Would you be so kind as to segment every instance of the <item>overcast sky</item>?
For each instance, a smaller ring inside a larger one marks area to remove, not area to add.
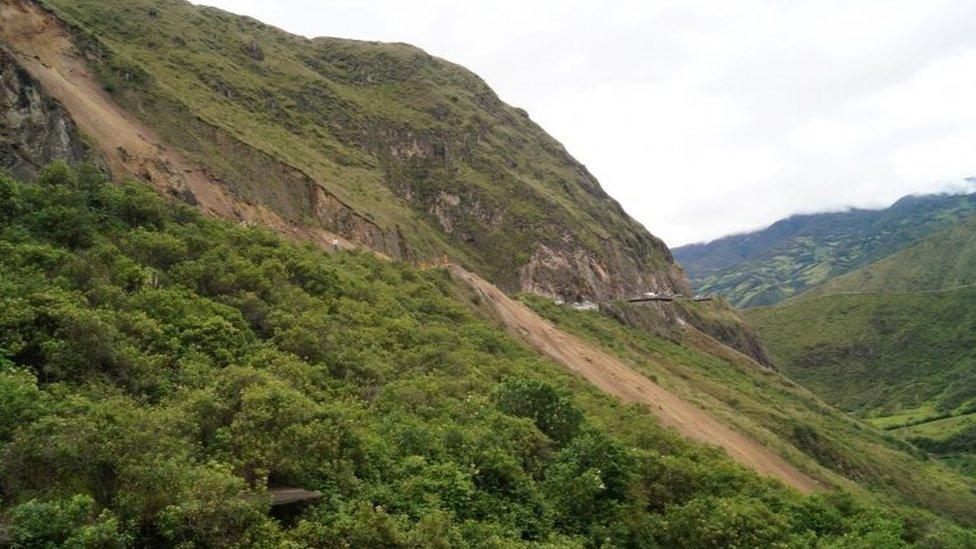
[[[207,0],[199,2],[254,17],[297,34],[408,42],[476,71],[509,103],[523,108],[595,174],[606,190],[651,231],[673,246],[764,226],[791,213],[884,206],[905,194],[963,188],[961,179],[976,174],[976,1],[883,1],[660,1],[494,0],[489,2],[432,0]]]

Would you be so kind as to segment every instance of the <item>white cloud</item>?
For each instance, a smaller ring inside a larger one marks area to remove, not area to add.
[[[973,176],[976,172],[976,159],[973,154],[976,149],[976,131],[964,131],[898,147],[890,156],[894,174],[901,179],[911,181],[940,182],[946,180],[954,181]]]
[[[854,124],[844,120],[817,117],[806,121],[796,127],[787,134],[788,144],[793,148],[804,151],[808,154],[822,154],[828,157],[842,157],[855,152],[867,138],[865,134],[866,129],[862,125]]]
[[[873,100],[873,105],[878,113],[880,126],[890,130],[932,128],[936,129],[949,128],[976,123],[976,103],[972,94],[976,87],[976,49],[967,48],[953,55],[935,59],[911,77],[880,92]]]
[[[674,245],[762,226],[788,214],[854,206],[882,206],[907,193],[939,190],[961,177],[976,175],[976,136],[976,34],[969,28],[976,17],[976,2],[888,0],[746,0],[735,2],[716,0],[623,0],[610,4],[570,0],[472,2],[371,0],[203,0],[307,36],[325,35],[412,43],[480,73],[508,102],[524,108],[592,170],[607,190],[650,230]]]

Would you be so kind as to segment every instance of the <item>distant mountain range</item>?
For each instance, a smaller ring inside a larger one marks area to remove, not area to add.
[[[763,230],[724,237],[707,243],[686,245],[673,250],[674,256],[688,274],[697,292],[723,295],[734,305],[741,308],[771,305],[831,279],[853,271],[910,245],[922,238],[976,212],[976,194],[935,194],[904,197],[885,209],[876,210],[856,209],[841,212],[798,215],[781,220]]]
[[[745,311],[776,367],[829,402],[864,418],[879,427],[896,431],[923,449],[929,450],[968,474],[976,476],[976,194],[941,194],[904,197],[888,208],[793,216],[775,223],[766,229],[675,249],[675,256],[690,275],[697,292],[721,294]]]

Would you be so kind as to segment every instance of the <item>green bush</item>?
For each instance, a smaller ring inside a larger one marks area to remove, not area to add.
[[[941,524],[923,533],[898,514],[870,506],[851,510],[845,501],[803,496],[743,469],[718,452],[685,442],[661,428],[647,411],[623,407],[559,366],[544,360],[473,314],[443,271],[423,272],[364,253],[324,254],[314,248],[286,243],[268,232],[201,218],[136,186],[102,184],[96,176],[55,166],[44,172],[43,186],[0,179],[0,208],[13,214],[0,221],[0,487],[3,495],[0,522],[19,546],[391,546],[605,546],[797,544],[965,539],[961,531]],[[289,510],[269,511],[268,488],[295,486],[322,492],[322,499]],[[84,239],[71,238],[71,226],[48,224],[54,206],[86,227]]]
[[[33,500],[14,507],[10,512],[10,527],[8,533],[11,546],[17,548],[93,547],[107,548],[128,546],[132,540],[129,536],[122,532],[119,522],[109,510],[98,511],[93,498],[85,495],[76,495],[70,498],[48,501]]]
[[[560,394],[552,387],[542,382],[531,380],[509,379],[497,386],[493,394],[493,399],[498,407],[503,411],[510,414],[531,419],[542,432],[559,443],[565,443],[575,436],[580,427],[582,415],[572,404],[569,398]]]
[[[684,505],[671,508],[664,516],[661,536],[667,545],[717,549],[785,546],[789,538],[786,522],[761,501],[742,498],[696,498]]]

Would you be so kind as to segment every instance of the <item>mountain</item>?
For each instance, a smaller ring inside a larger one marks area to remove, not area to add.
[[[38,166],[35,153],[12,144],[44,138],[32,148],[46,148],[70,158],[83,146],[70,127],[42,114],[57,99],[113,172],[148,179],[165,191],[228,218],[277,225],[296,232],[326,231],[397,258],[428,261],[446,254],[509,290],[523,290],[570,299],[603,300],[653,291],[686,293],[687,284],[666,246],[626,214],[581,164],[521,110],[507,105],[474,73],[408,45],[294,36],[254,20],[180,1],[144,0],[51,0],[40,6],[27,0],[4,0],[0,34],[7,66],[14,57],[21,69],[4,73],[5,103],[14,103],[28,118],[48,120],[47,127],[15,126],[20,135],[4,137],[2,164],[19,169]]]
[[[976,407],[976,252],[976,217],[970,217],[861,269],[835,279],[772,307],[750,309],[747,316],[759,331],[772,356],[784,372],[836,405],[873,419],[878,425],[890,428],[916,426],[902,432],[929,448],[948,448],[951,444],[922,439],[942,439],[967,426]]]
[[[0,76],[0,102],[11,107],[0,129],[0,164],[18,176],[31,176],[49,160],[93,158],[116,175],[147,180],[168,195],[226,219],[269,226],[288,236],[329,246],[363,246],[417,264],[439,262],[445,257],[481,274],[508,291],[526,291],[570,301],[608,301],[647,293],[688,294],[689,284],[666,246],[630,217],[600,187],[597,181],[522,111],[504,104],[475,74],[407,45],[293,36],[253,20],[185,2],[122,1],[106,2],[55,1],[42,4],[10,0],[0,6],[0,64],[7,68]],[[748,328],[727,310],[722,324],[702,323],[702,314],[687,318],[762,361],[765,355]]]
[[[966,288],[976,284],[976,217],[971,216],[923,239],[909,247],[887,256],[864,268],[844,276],[836,278],[811,291],[811,294],[939,292]]]
[[[290,242],[269,231],[206,217],[190,206],[164,201],[141,183],[108,184],[97,170],[54,164],[32,184],[0,177],[0,483],[3,495],[0,526],[12,546],[309,546],[404,547],[769,546],[966,546],[973,537],[974,485],[894,439],[838,413],[779,375],[690,328],[680,342],[659,338],[595,311],[577,311],[528,294],[521,305],[460,268],[423,270],[365,252],[323,250]],[[802,492],[740,466],[752,458],[765,473],[789,471]],[[624,406],[611,395],[618,391],[636,405],[650,390],[669,405]],[[284,488],[312,501],[271,506]],[[628,383],[608,388],[585,382],[604,375],[610,384],[626,373]],[[700,444],[720,435],[729,453]],[[559,343],[546,353],[536,352],[536,338]],[[696,417],[694,424],[661,423],[687,413]],[[694,432],[689,441],[668,426]]]
[[[777,222],[764,230],[721,238],[708,243],[683,246],[674,250],[674,255],[690,277],[694,288],[701,293],[714,293],[727,297],[734,306],[741,308],[771,305],[884,257],[968,215],[976,213],[976,194],[960,195],[941,195],[905,196],[888,208],[880,210],[855,209],[842,212],[794,216]]]
[[[504,104],[472,73],[406,45],[295,37],[249,19],[175,0],[0,0],[0,162],[15,178],[0,176],[0,539],[15,546],[325,546],[329,547],[526,546],[964,546],[974,544],[976,484],[903,441],[835,410],[764,363],[763,347],[724,301],[689,302],[687,282],[665,246],[628,217],[577,162],[520,111]],[[676,302],[632,304],[618,298],[649,290],[678,295]],[[558,306],[554,298],[599,301],[599,312]]]
[[[837,278],[775,306],[748,310],[749,319],[756,325],[775,360],[786,373],[843,408],[864,413],[891,413],[928,406],[943,412],[976,403],[976,378],[972,366],[976,357],[976,318],[973,305],[976,301],[976,216],[924,238],[915,244],[856,271]]]

